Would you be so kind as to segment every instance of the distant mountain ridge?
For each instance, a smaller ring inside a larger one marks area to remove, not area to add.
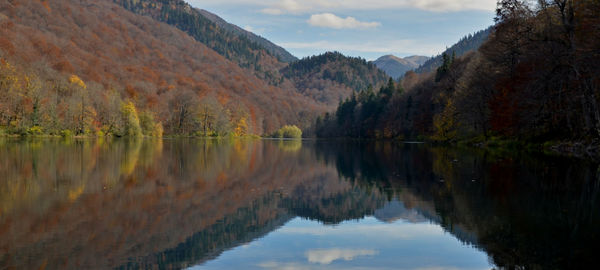
[[[377,67],[387,73],[392,78],[396,79],[404,75],[408,71],[416,69],[430,59],[429,57],[416,55],[403,58],[397,57],[393,55],[386,55],[377,59],[374,63]]]

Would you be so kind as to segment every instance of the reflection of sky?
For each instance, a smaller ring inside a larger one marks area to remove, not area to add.
[[[464,245],[437,225],[429,223],[412,223],[401,221],[385,223],[371,217],[358,221],[348,221],[335,226],[326,226],[319,223],[298,218],[294,219],[281,228],[258,240],[223,253],[220,257],[201,266],[196,266],[191,269],[357,269],[491,269],[486,254],[469,246]]]

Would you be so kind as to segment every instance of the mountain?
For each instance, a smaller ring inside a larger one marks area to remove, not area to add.
[[[0,81],[7,82],[0,90],[0,127],[19,134],[27,133],[29,128],[36,127],[32,132],[42,131],[49,134],[58,134],[63,130],[70,130],[76,133],[115,132],[114,127],[136,118],[120,118],[119,113],[123,111],[119,104],[131,103],[127,110],[148,116],[142,119],[154,119],[162,124],[167,134],[195,134],[202,125],[219,126],[225,132],[233,132],[236,128],[241,133],[263,134],[271,132],[285,124],[292,124],[310,120],[315,112],[324,111],[323,106],[292,89],[285,89],[271,85],[240,66],[244,62],[260,58],[259,64],[269,62],[278,68],[285,65],[254,43],[242,37],[206,30],[205,42],[215,47],[228,43],[221,51],[230,55],[231,61],[183,31],[149,17],[133,13],[111,1],[72,0],[50,1],[24,0],[22,1],[0,1]],[[177,17],[194,19],[198,24],[187,29],[194,34],[194,29],[212,29],[216,25],[200,16],[190,17],[185,8],[178,9],[166,8],[146,9],[176,21]],[[180,1],[142,1],[136,4],[156,7],[163,3],[180,3]],[[199,121],[201,111],[208,112],[206,121]],[[35,84],[18,83],[32,80]]]
[[[182,0],[112,0],[127,9],[137,14],[148,16],[176,27],[212,49],[269,84],[277,86],[283,89],[292,89],[332,109],[342,99],[349,97],[352,89],[357,90],[370,84],[378,84],[385,81],[385,79],[369,79],[375,77],[382,77],[376,69],[371,68],[366,61],[353,61],[349,58],[329,64],[329,72],[321,73],[301,74],[309,77],[300,76],[295,72],[289,72],[297,67],[315,64],[314,69],[321,69],[319,62],[300,61],[283,49],[272,43],[224,20],[216,15],[204,10],[194,8]],[[325,76],[338,71],[342,73],[347,72],[353,79],[333,79]],[[338,53],[339,60],[347,57]],[[351,62],[351,66],[345,66]]]
[[[444,53],[450,56],[454,54],[458,57],[462,56],[469,52],[478,50],[481,46],[488,38],[493,28],[492,26],[488,28],[477,32],[473,34],[470,34],[464,37],[458,42],[449,48],[445,50],[442,54],[436,56],[426,61],[419,67],[414,72],[420,73],[424,73],[434,71],[443,64],[443,55]]]
[[[297,89],[302,93],[318,101],[330,106],[334,106],[338,104],[340,100],[347,98],[355,91],[359,91],[366,88],[370,85],[376,88],[386,83],[389,77],[372,63],[361,58],[347,57],[338,52],[329,52],[316,56],[307,57],[295,62],[290,63],[287,67],[282,70],[283,75],[292,81]]]
[[[417,68],[426,62],[429,58],[425,56],[413,56],[402,58],[397,57],[393,55],[386,55],[377,59],[374,63],[378,68],[384,71],[393,78],[398,78],[404,75],[408,71],[413,70]]]
[[[226,30],[239,36],[243,36],[253,42],[258,44],[267,49],[270,53],[274,55],[284,62],[291,62],[299,60],[294,56],[283,48],[262,37],[255,34],[249,31],[247,31],[233,24],[229,23],[215,14],[203,9],[198,10],[203,16],[207,18],[220,27]]]

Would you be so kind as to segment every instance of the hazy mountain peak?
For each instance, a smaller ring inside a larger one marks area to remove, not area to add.
[[[419,56],[415,55],[403,58],[398,57],[393,55],[386,55],[381,57],[374,62],[377,67],[385,72],[390,76],[394,78],[398,78],[404,75],[406,72],[417,68],[430,58],[429,57],[423,56]]]

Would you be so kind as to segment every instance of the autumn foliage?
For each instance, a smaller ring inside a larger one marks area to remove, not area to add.
[[[217,100],[219,104],[211,104],[211,114],[218,114],[219,133],[232,131],[240,126],[246,126],[238,133],[259,134],[269,133],[288,123],[307,125],[315,113],[324,111],[324,106],[299,93],[272,86],[178,29],[148,17],[134,14],[108,0],[69,0],[51,1],[25,0],[23,1],[0,1],[0,58],[3,62],[0,77],[2,81],[0,108],[0,127],[17,133],[39,124],[46,133],[58,134],[66,128],[76,134],[117,132],[115,127],[121,120],[121,103],[132,104],[138,113],[143,112],[156,123],[161,123],[165,133],[192,135],[208,126],[201,119],[205,99]],[[211,124],[211,128],[217,129],[216,124]]]

